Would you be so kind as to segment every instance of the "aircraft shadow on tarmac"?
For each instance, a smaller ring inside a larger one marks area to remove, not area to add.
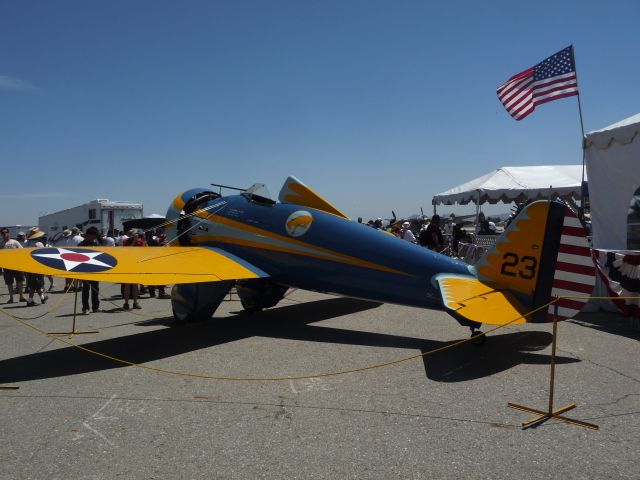
[[[602,311],[597,312],[581,313],[569,322],[600,331],[615,335],[623,336],[631,339],[640,340],[640,330],[633,324],[633,320],[629,317],[625,317],[622,313]]]
[[[82,344],[86,348],[134,363],[141,364],[256,336],[324,343],[404,349],[408,351],[378,361],[390,360],[420,352],[424,353],[450,343],[419,338],[326,327],[313,323],[378,307],[379,303],[343,298],[336,298],[273,308],[256,314],[241,312],[233,317],[203,322],[186,327],[177,326]],[[478,347],[468,343],[422,358],[426,374],[431,381],[456,382],[480,378],[500,372],[521,364],[550,364],[550,355],[532,353],[545,348],[551,343],[551,333],[539,332],[519,332],[491,335],[484,346]],[[101,371],[126,366],[120,363],[81,351],[70,346],[0,361],[0,373],[4,382],[16,382]],[[169,317],[142,322],[136,325],[173,324]],[[557,363],[571,363],[580,360],[557,356]],[[365,366],[349,364],[344,369]],[[222,372],[205,372],[214,375],[222,375]],[[243,375],[251,376],[255,372],[243,372]],[[430,326],[425,321],[425,333]],[[461,329],[461,338],[467,330]]]

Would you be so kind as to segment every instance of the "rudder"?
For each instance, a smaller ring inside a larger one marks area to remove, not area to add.
[[[537,201],[528,205],[509,226],[496,243],[478,263],[475,268],[478,279],[483,283],[492,284],[495,288],[512,292],[529,311],[540,310],[526,320],[530,322],[541,322],[550,321],[555,307],[541,308],[557,296],[589,296],[595,284],[595,268],[591,259],[590,248],[586,238],[586,232],[577,216],[562,202]],[[587,298],[561,298],[558,302],[559,319],[571,318],[581,310],[587,302]]]

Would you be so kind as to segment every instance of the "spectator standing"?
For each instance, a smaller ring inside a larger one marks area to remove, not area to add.
[[[24,232],[20,231],[19,231],[17,235],[17,240],[24,249],[27,245],[26,235]]]
[[[413,243],[417,242],[416,241],[415,235],[413,233],[410,228],[410,222],[406,221],[402,223],[402,228],[400,232],[400,238],[403,240]]]
[[[84,239],[79,228],[75,227],[74,226],[71,230],[72,236],[68,246],[72,247],[74,246],[78,246]]]
[[[95,313],[100,312],[100,282],[93,280],[82,280],[82,313],[85,315],[89,315],[89,293],[91,293],[91,310]],[[100,243],[98,241],[98,229],[95,227],[88,227],[83,239],[78,245],[78,247],[99,247]]]
[[[35,306],[34,296],[37,292],[39,296],[42,304],[46,303],[48,297],[44,291],[44,275],[41,274],[27,273],[26,277],[28,293],[27,306]],[[45,235],[45,233],[37,227],[34,227],[29,230],[29,234],[27,238],[27,248],[44,248],[44,244],[42,243],[42,239]]]
[[[82,280],[82,310],[84,315],[89,314],[89,297],[91,294],[91,307],[93,312],[95,313],[99,312],[99,281],[92,281]],[[97,228],[92,226],[87,229],[83,241],[78,244],[79,247],[93,247],[100,246],[98,239],[99,232],[98,232]]]
[[[17,288],[20,302],[25,302],[26,300],[23,295],[24,274],[19,271],[10,270],[5,268],[3,271],[4,280],[8,288],[9,295],[9,299],[8,303],[14,303],[14,289],[13,284],[15,280]],[[12,249],[23,248],[21,244],[16,240],[10,238],[10,233],[7,228],[3,228],[0,231],[1,236],[0,245],[0,249]]]
[[[136,282],[136,284],[123,284],[123,291],[124,301],[123,310],[130,310],[129,299],[133,299],[133,309],[142,309],[138,302],[139,292],[139,286]],[[131,235],[126,242],[127,242],[124,246],[132,247],[139,246],[145,246],[144,238],[142,233],[138,233],[134,234]]]
[[[151,247],[152,246],[165,246],[167,243],[167,239],[163,229],[161,229],[153,234],[148,235],[147,240],[147,245]],[[154,286],[153,284],[148,286],[149,293],[151,298],[155,297],[156,288],[158,291],[158,298],[169,298],[165,291],[165,285]]]
[[[420,245],[424,246],[434,251],[441,251],[443,247],[443,236],[439,226],[440,220],[439,215],[434,215],[432,218],[430,223],[426,229],[420,233],[419,240]]]
[[[444,232],[444,234],[452,235],[455,222],[455,215],[451,214],[449,218],[447,220],[443,228]]]
[[[52,275],[48,275],[46,276],[49,281],[49,285],[48,292],[52,292],[53,291],[55,286],[54,283],[53,277]],[[49,243],[48,237],[46,235],[42,237],[42,242],[45,247],[49,247],[53,246]]]
[[[132,231],[130,229],[128,230],[122,233],[122,234],[119,238],[118,242],[117,243],[118,246],[127,246],[130,239],[133,235]]]
[[[70,243],[71,235],[71,230],[69,229],[64,229],[62,235],[62,236],[56,243],[58,244],[55,246],[65,247],[72,246],[68,243]]]
[[[114,247],[115,245],[115,241],[112,230],[108,230],[107,235],[102,237],[102,239],[101,243],[103,246],[110,247]]]
[[[56,246],[64,248],[77,246],[73,241],[72,230],[67,228],[63,230],[62,238],[59,239]],[[65,291],[69,291],[73,288],[74,280],[70,278],[65,278],[65,288],[64,286]]]
[[[463,223],[459,223],[454,225],[452,235],[452,249],[455,255],[458,251],[458,246],[461,241],[467,241],[467,233],[463,229]]]

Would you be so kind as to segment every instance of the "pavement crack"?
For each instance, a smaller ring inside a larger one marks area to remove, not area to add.
[[[634,377],[624,373],[614,368],[607,365],[601,364],[590,359],[581,357],[570,351],[564,350],[558,348],[558,352],[583,362],[591,364],[609,371],[617,374],[627,379],[640,384],[640,380]]]
[[[640,397],[640,393],[630,393],[620,397],[613,401],[605,403],[593,404],[591,406],[604,408],[605,407],[610,407],[615,405],[631,397]]]

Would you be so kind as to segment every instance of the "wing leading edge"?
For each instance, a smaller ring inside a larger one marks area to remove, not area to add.
[[[34,248],[0,250],[0,267],[12,270],[84,280],[120,283],[139,283],[147,285],[210,282],[217,281],[267,277],[268,274],[245,261],[222,250],[203,247],[49,247],[45,248]]]

